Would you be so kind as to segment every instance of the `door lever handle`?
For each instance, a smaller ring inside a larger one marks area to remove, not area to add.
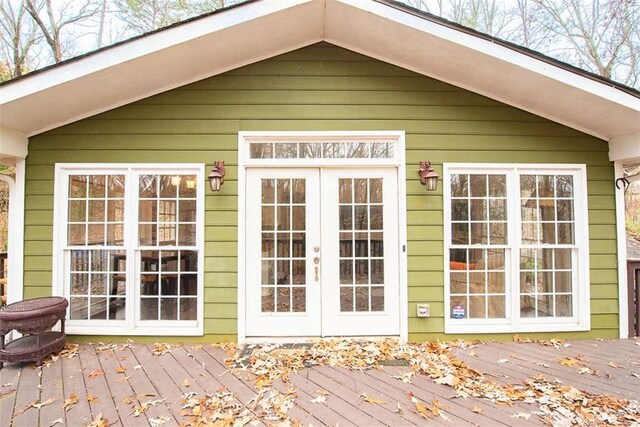
[[[318,282],[319,280],[319,264],[320,260],[319,257],[314,257],[315,271],[315,281]]]

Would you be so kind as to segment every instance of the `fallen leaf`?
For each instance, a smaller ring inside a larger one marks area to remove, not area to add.
[[[320,395],[315,398],[311,400],[310,399],[310,403],[312,403],[317,404],[326,402],[327,399],[325,395]]]
[[[618,369],[618,367],[614,362],[610,361],[608,365],[613,368]]]
[[[416,374],[415,373],[411,371],[407,371],[403,372],[400,372],[399,374],[391,376],[394,378],[400,380],[404,383],[411,383],[412,376]]]
[[[63,406],[63,410],[66,412],[74,405],[78,402],[78,398],[76,394],[72,393],[67,399],[65,399]]]
[[[476,352],[472,350],[472,351],[469,352],[469,356],[473,357],[477,357],[477,353]]]
[[[636,373],[631,373],[631,376],[638,378],[640,378],[640,374]]]
[[[540,363],[537,363],[537,365],[545,368],[549,368],[551,366],[547,364],[542,362],[538,362]]]
[[[116,373],[125,373],[126,371],[126,369],[124,367],[120,366],[118,366],[117,370],[116,368]]]
[[[577,359],[566,357],[563,358],[559,360],[559,362],[562,365],[570,367],[575,367],[579,365],[580,363],[581,362]]]
[[[438,384],[443,384],[448,385],[454,387],[459,383],[459,381],[453,374],[449,374],[445,376],[444,377],[435,379],[434,381]]]
[[[521,412],[514,413],[516,414],[511,415],[511,417],[516,418],[529,420],[529,419],[531,416],[530,412],[529,414]]]
[[[182,386],[187,387],[189,387],[190,383],[189,379],[187,378],[185,378],[182,383]]]
[[[395,408],[394,413],[402,413],[402,408],[400,403],[398,402],[397,401],[396,410]]]
[[[510,361],[506,358],[502,358],[498,360],[497,363],[499,363],[503,364],[508,362]]]
[[[366,402],[372,404],[377,404],[382,405],[387,403],[387,402],[382,400],[373,398],[368,396],[366,393],[362,393],[359,397],[360,397]]]
[[[88,427],[107,427],[109,426],[109,422],[107,419],[103,418],[102,413],[99,413],[93,421]]]
[[[64,424],[64,420],[62,418],[58,418],[58,419],[51,421],[48,425],[48,427],[51,427],[57,424]]]
[[[86,398],[86,400],[90,403],[98,403],[99,401],[99,399],[95,396],[91,394],[89,394]]]
[[[155,427],[166,424],[166,422],[170,420],[171,418],[167,416],[158,416],[160,417],[151,418],[148,420],[151,427]]]
[[[98,369],[91,371],[88,376],[90,379],[94,379],[104,375],[104,371],[101,369]]]
[[[483,411],[483,409],[475,405],[474,406],[472,410],[472,412],[477,413],[482,413]]]
[[[138,370],[142,369],[142,366],[138,364],[137,366],[136,364],[133,368],[133,369]]]
[[[40,403],[34,403],[30,405],[33,407],[39,409],[52,403],[57,399],[50,398],[45,401]]]
[[[429,410],[426,404],[425,404],[418,399],[414,397],[411,397],[411,400],[415,407],[415,411],[420,415],[426,419],[430,419],[432,417],[432,413]]]
[[[132,377],[128,376],[123,376],[115,379],[115,382],[118,383],[122,383],[126,381]]]

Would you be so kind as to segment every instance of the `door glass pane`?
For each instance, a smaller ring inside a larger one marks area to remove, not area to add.
[[[339,292],[341,312],[369,312],[384,311],[385,304],[384,297],[385,274],[384,257],[384,229],[382,179],[355,178],[341,178],[338,183],[339,191],[339,229],[341,230],[339,238],[339,274],[340,288]]]
[[[275,178],[277,179],[261,179],[261,222],[262,226],[261,241],[261,312],[306,312],[306,284],[307,280],[306,261],[306,196],[305,191],[306,179]],[[277,155],[284,155],[281,150]]]

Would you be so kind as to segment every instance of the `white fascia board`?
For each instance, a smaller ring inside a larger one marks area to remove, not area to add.
[[[608,141],[619,135],[640,130],[640,99],[600,82],[592,80],[492,42],[436,23],[378,2],[360,2],[356,0],[327,0],[325,39],[337,45],[357,52],[463,88]]]
[[[12,127],[32,136],[136,101],[141,99],[312,44],[322,40],[322,20],[316,17],[323,12],[323,3],[316,0],[276,2],[268,0],[254,4],[272,4],[281,6],[287,2],[298,6],[257,17],[257,13],[251,14],[254,18],[240,25],[235,25],[209,32],[202,30],[205,34],[182,43],[172,45],[125,62],[117,63],[90,74],[85,75],[22,97],[0,107],[0,125],[10,123]],[[133,49],[143,39],[112,49],[119,52],[120,48]],[[169,37],[163,32],[143,38],[153,40],[157,36]],[[47,76],[52,69],[32,78],[38,80]],[[187,27],[199,21],[183,25]],[[170,32],[181,27],[165,30]],[[219,16],[213,15],[205,20]],[[30,115],[22,114],[28,110]],[[219,14],[223,15],[236,9]]]
[[[206,35],[232,27],[303,4],[311,2],[315,0],[264,0],[241,6],[181,25],[176,26],[120,45],[45,71],[42,76],[28,77],[6,86],[0,90],[0,106],[9,102],[66,82],[71,81],[90,74],[175,46]]]
[[[28,153],[28,138],[26,134],[4,127],[0,127],[0,158],[10,157],[24,159]]]
[[[508,48],[485,39],[457,30],[374,1],[350,0],[327,0],[328,4],[335,3],[342,3],[363,10],[381,17],[435,36],[442,39],[474,50],[499,60],[511,63],[520,67],[554,79],[633,109],[640,111],[640,99],[600,82],[585,77]]]

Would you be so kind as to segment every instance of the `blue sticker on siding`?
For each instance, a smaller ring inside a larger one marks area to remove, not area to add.
[[[465,307],[464,307],[460,305],[455,305],[452,310],[452,314],[453,318],[457,319],[461,319],[465,317],[465,313],[466,313]]]

